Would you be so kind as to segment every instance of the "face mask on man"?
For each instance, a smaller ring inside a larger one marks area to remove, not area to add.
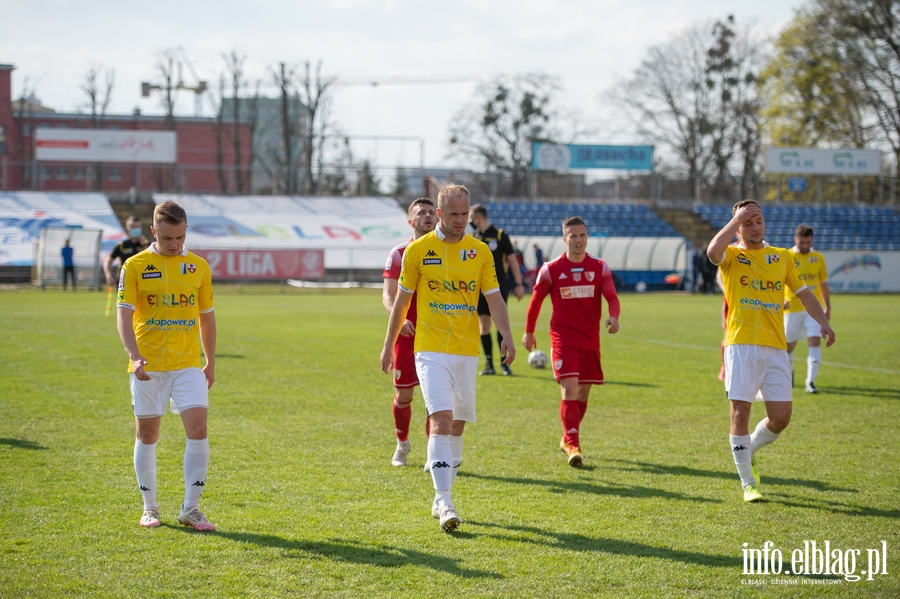
[[[129,233],[132,238],[136,238],[140,236],[142,233],[142,228],[130,228]]]

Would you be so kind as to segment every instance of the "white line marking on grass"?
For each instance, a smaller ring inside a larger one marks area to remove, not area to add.
[[[828,366],[834,366],[843,368],[863,370],[893,374],[900,374],[900,370],[866,366],[862,366],[823,361],[821,365]],[[796,361],[800,361],[805,362],[805,359],[798,358]]]
[[[624,337],[626,339],[639,342],[678,348],[700,350],[706,351],[711,350],[720,351],[718,347],[712,348],[708,346],[701,346],[690,344],[685,344],[662,340]],[[894,369],[840,363],[823,361],[822,365],[827,366],[886,373],[889,374],[900,374],[900,370]],[[806,362],[805,358],[799,356],[794,359],[794,362]]]

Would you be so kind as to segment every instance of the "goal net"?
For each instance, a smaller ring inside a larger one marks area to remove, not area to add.
[[[62,250],[67,240],[73,251],[75,278],[77,286],[86,289],[99,289],[101,285],[101,273],[100,254],[102,230],[98,229],[64,228],[49,227],[42,229],[40,240],[35,246],[34,270],[32,279],[34,284],[42,288],[63,284],[63,265]]]

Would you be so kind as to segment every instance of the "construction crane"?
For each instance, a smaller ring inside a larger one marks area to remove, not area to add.
[[[337,87],[362,86],[399,85],[439,84],[454,83],[463,83],[480,81],[486,77],[482,75],[466,74],[460,75],[438,76],[426,76],[422,77],[412,76],[359,77],[337,78],[333,84]]]
[[[178,61],[178,74],[177,83],[170,88],[173,89],[193,91],[195,95],[195,116],[201,116],[202,108],[202,96],[208,89],[208,85],[207,81],[201,80],[194,69],[183,48],[180,46],[175,49],[176,54],[180,54],[183,59]],[[141,93],[142,97],[149,97],[152,91],[162,91],[168,89],[164,86],[150,83],[151,82],[141,82]],[[186,64],[195,82],[194,86],[185,85],[182,75],[182,63]]]

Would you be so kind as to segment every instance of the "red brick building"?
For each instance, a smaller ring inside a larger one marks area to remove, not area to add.
[[[165,116],[125,115],[107,115],[93,119],[90,114],[58,113],[31,99],[13,101],[12,88],[13,65],[0,64],[0,190],[77,191],[128,192],[132,187],[138,192],[169,191],[187,193],[250,193],[250,124],[241,122],[236,128],[230,119],[220,124],[215,118],[175,117],[169,122]],[[39,128],[133,130],[157,131],[174,130],[177,137],[176,164],[97,163],[35,160],[34,133]],[[238,168],[243,173],[244,189],[236,189],[234,174]],[[240,142],[240,157],[236,162],[233,140],[236,132]]]

